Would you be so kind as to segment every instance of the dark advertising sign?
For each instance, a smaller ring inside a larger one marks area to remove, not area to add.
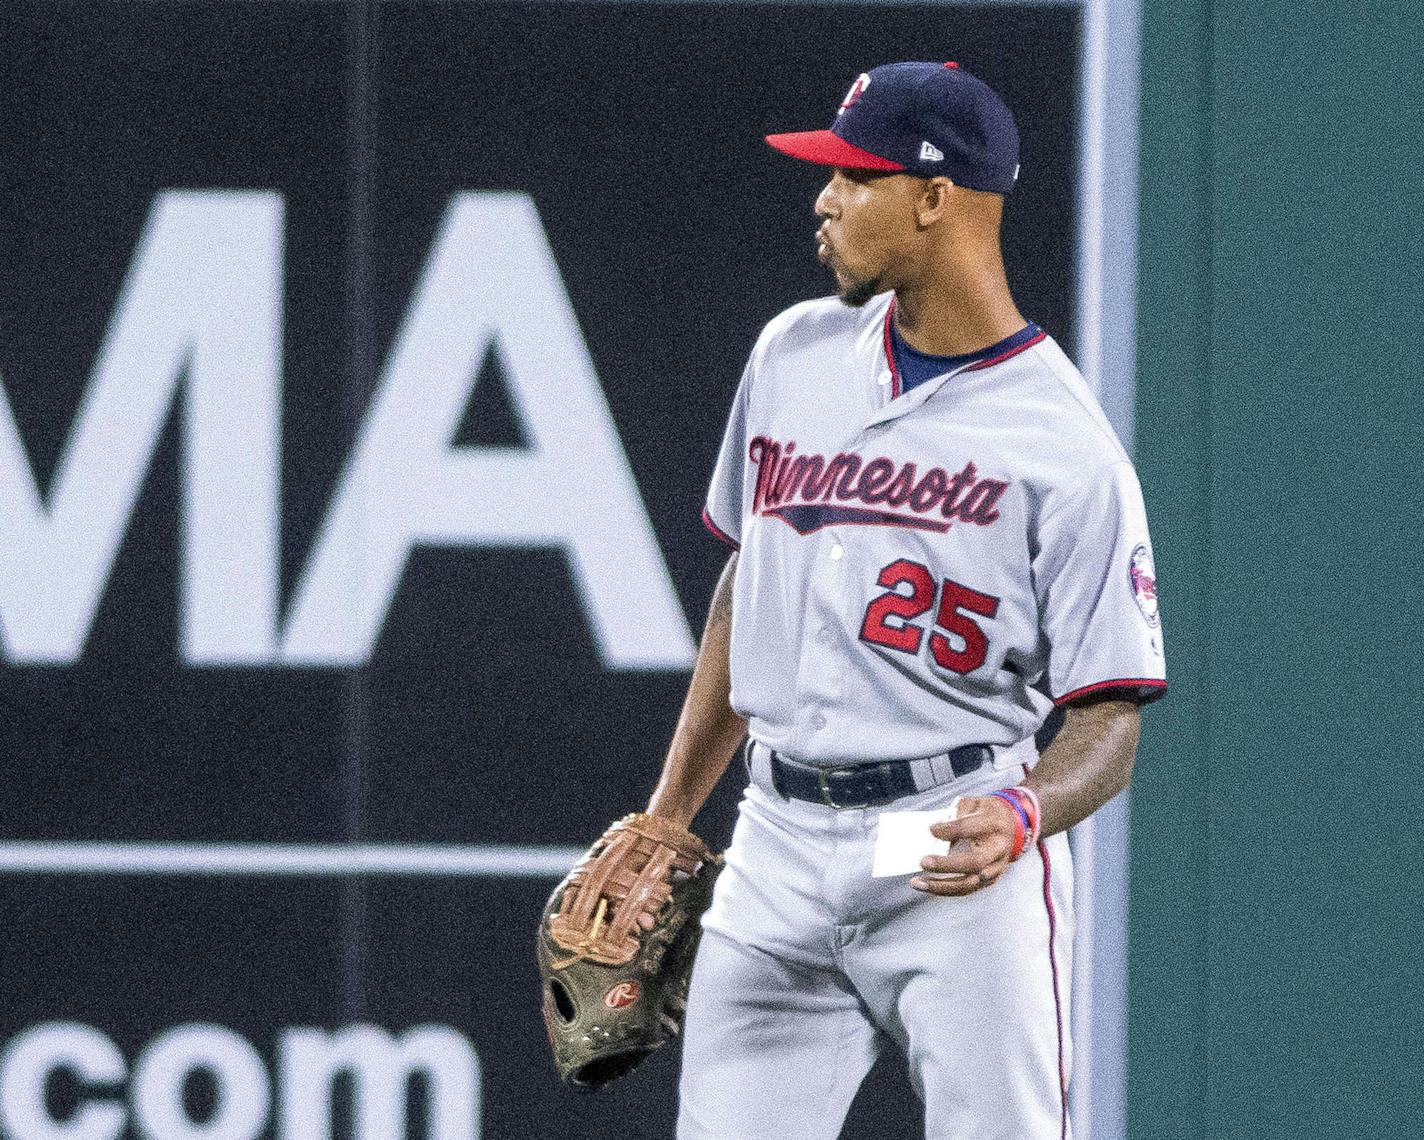
[[[675,1050],[596,1098],[567,1093],[555,1082],[539,1015],[531,935],[542,901],[576,849],[646,798],[673,724],[722,552],[698,522],[702,496],[735,382],[759,326],[787,304],[829,290],[811,239],[818,174],[766,149],[762,133],[825,124],[856,73],[892,58],[959,58],[1007,94],[1025,134],[1024,171],[1007,223],[1010,270],[1024,311],[1069,342],[1075,16],[1069,8],[222,3],[24,3],[0,14],[0,173],[5,213],[0,228],[0,741],[7,777],[0,801],[0,1134],[9,1139],[433,1137],[670,1136],[675,1103]],[[913,1096],[893,1067],[864,1090],[847,1135],[914,1136]],[[725,841],[739,790],[730,779],[703,817],[709,838]]]

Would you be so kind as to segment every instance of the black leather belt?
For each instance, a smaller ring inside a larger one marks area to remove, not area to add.
[[[795,798],[838,808],[853,808],[879,805],[936,785],[934,781],[923,782],[915,776],[917,766],[924,772],[928,765],[908,760],[827,766],[804,764],[768,748],[773,786],[784,797]],[[990,745],[974,744],[960,747],[945,755],[954,778],[968,775],[992,760],[993,750]],[[753,745],[749,742],[748,758]]]

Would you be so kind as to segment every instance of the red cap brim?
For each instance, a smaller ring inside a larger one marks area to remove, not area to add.
[[[812,131],[765,135],[766,142],[779,151],[795,158],[826,166],[891,171],[904,171],[905,166],[850,144],[829,130]]]

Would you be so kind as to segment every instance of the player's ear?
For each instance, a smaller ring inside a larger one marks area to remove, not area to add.
[[[916,205],[916,217],[920,228],[926,228],[943,218],[949,211],[955,185],[947,176],[935,176],[924,181]]]

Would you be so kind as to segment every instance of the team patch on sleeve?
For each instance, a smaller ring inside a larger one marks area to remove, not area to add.
[[[1151,628],[1157,628],[1160,622],[1156,573],[1151,551],[1147,544],[1139,544],[1134,549],[1130,557],[1128,571],[1129,581],[1138,607],[1144,619]]]

